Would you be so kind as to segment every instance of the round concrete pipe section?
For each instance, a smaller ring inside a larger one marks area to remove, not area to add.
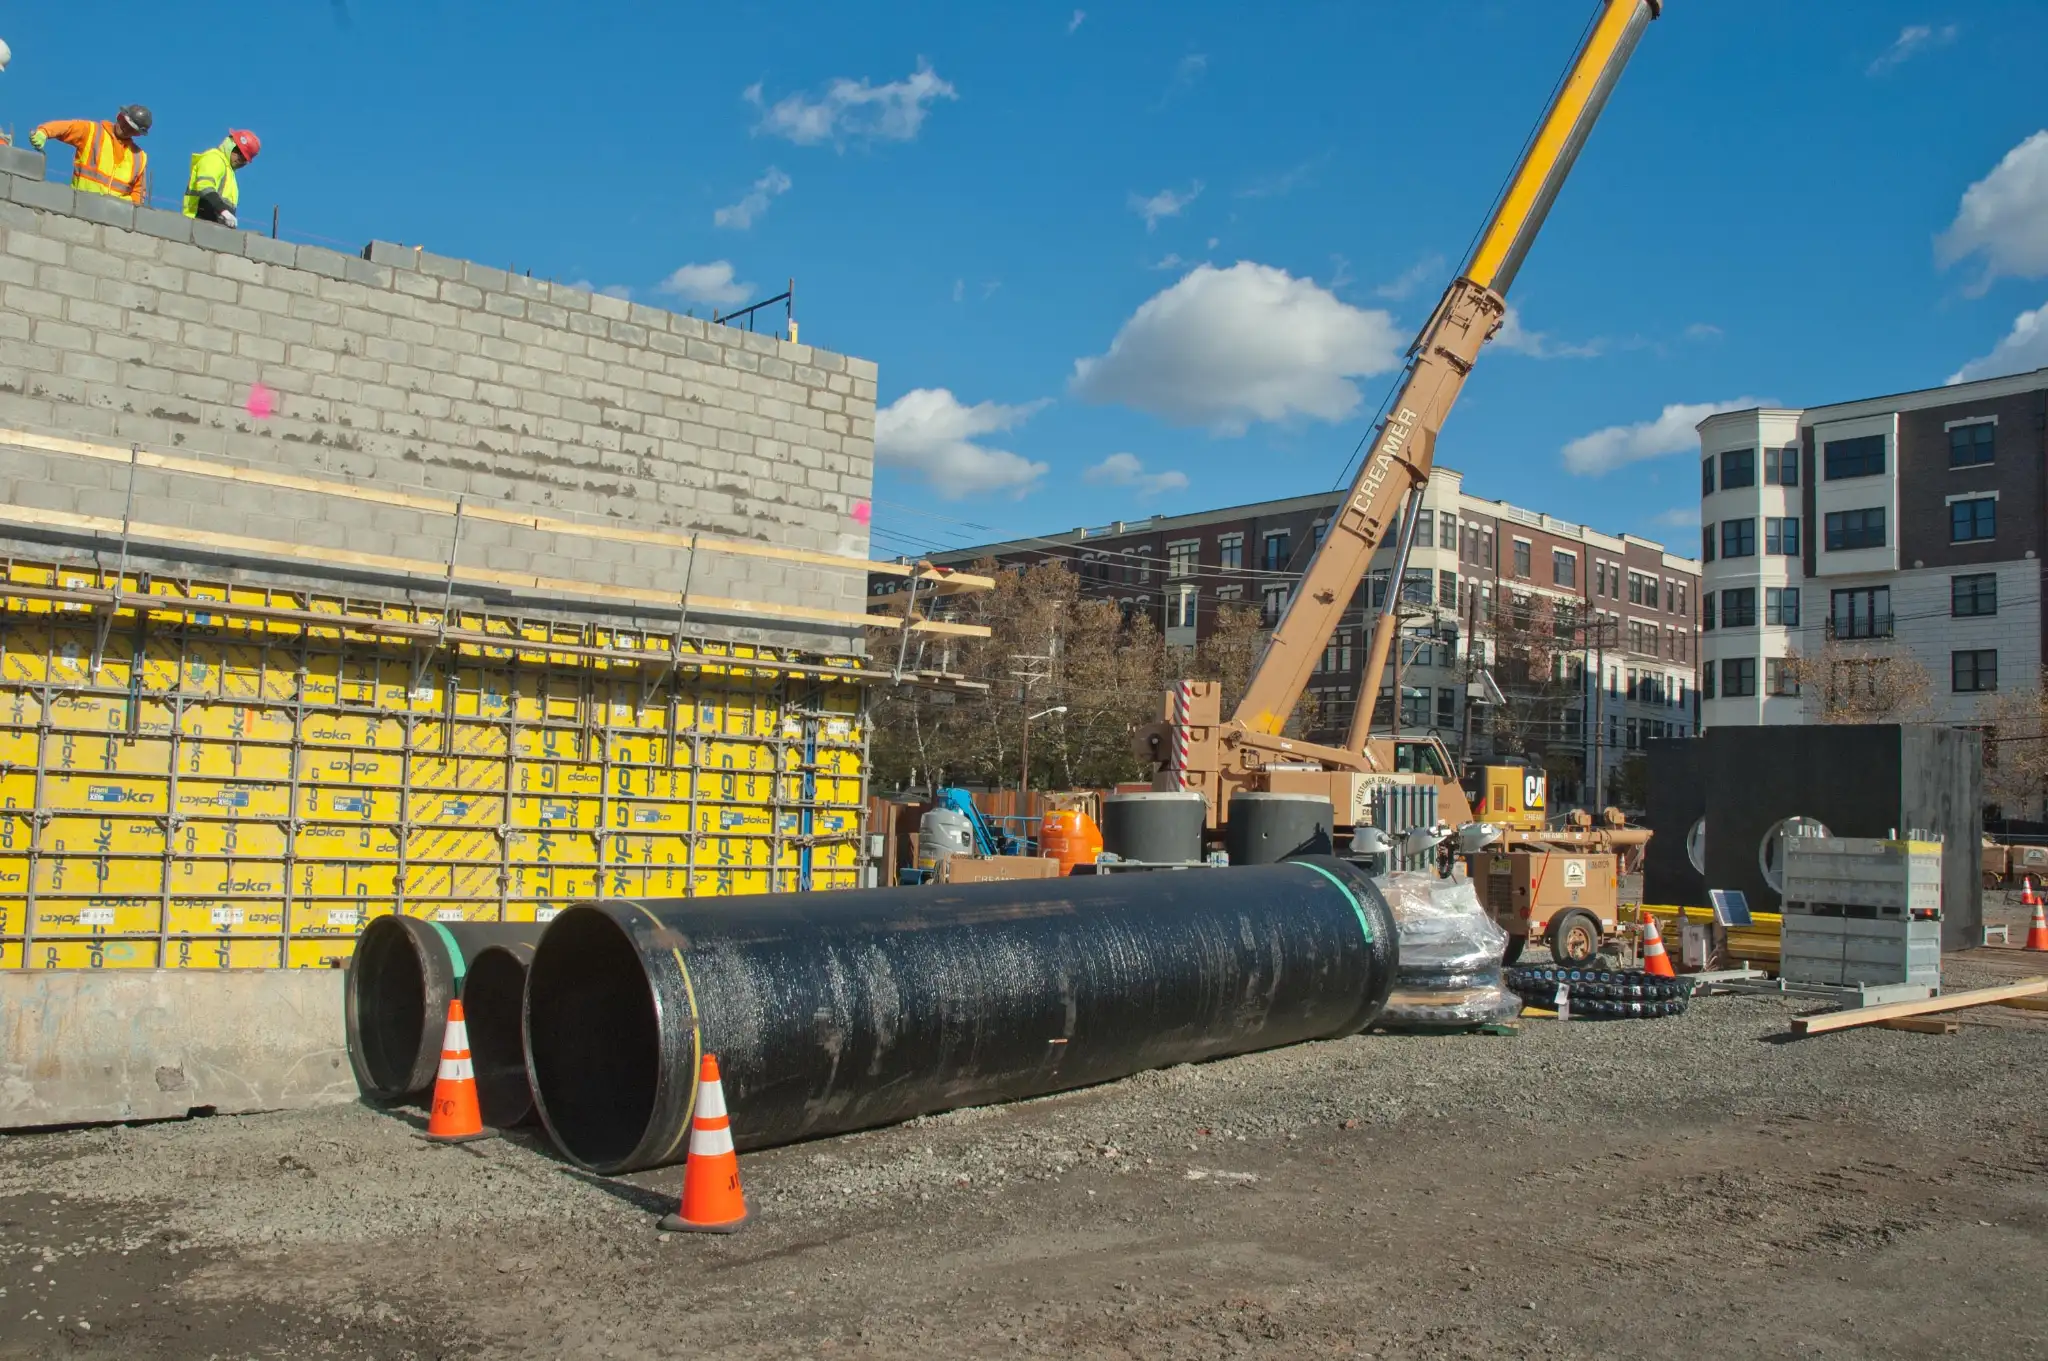
[[[1207,816],[1206,797],[1198,791],[1157,791],[1107,795],[1103,800],[1102,834],[1105,851],[1125,860],[1147,863],[1191,863],[1203,860],[1203,837]]]
[[[1332,807],[1329,799],[1320,795],[1247,791],[1233,795],[1229,802],[1225,845],[1232,865],[1268,864],[1296,857],[1333,854]]]
[[[480,950],[469,964],[462,994],[482,1122],[491,1128],[506,1129],[532,1119],[533,1105],[525,1058],[523,1011],[525,985],[535,946],[525,943],[490,945]]]
[[[1084,1087],[1150,1069],[1357,1032],[1379,1015],[1398,965],[1395,927],[1385,900],[1358,869],[1326,857],[1255,867],[720,899],[612,900],[567,908],[542,935],[529,972],[525,1012],[529,1074],[538,1111],[560,1150],[582,1166],[612,1174],[683,1159],[700,1054],[717,1054],[738,1147],[748,1150],[886,1124],[927,1113]]]
[[[431,1089],[436,1074],[447,1009],[460,990],[471,959],[490,944],[534,943],[543,929],[536,923],[441,923],[399,915],[375,917],[364,929],[351,956],[345,988],[345,1021],[348,1052],[359,1087],[372,1101],[395,1102]]]

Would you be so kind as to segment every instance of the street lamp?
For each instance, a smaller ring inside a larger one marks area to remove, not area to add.
[[[1056,705],[1035,714],[1027,714],[1023,721],[1023,727],[1020,768],[1020,800],[1017,812],[1020,818],[1026,816],[1026,806],[1028,802],[1029,760],[1029,738],[1030,724],[1037,719],[1067,712],[1068,706]]]

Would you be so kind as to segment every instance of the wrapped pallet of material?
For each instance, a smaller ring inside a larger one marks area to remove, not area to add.
[[[1396,984],[1379,1024],[1384,1029],[1467,1029],[1510,1020],[1519,1014],[1521,1001],[1502,985],[1501,966],[1507,937],[1483,907],[1470,880],[1462,875],[1447,880],[1426,872],[1396,872],[1374,880],[1392,909],[1400,945]]]

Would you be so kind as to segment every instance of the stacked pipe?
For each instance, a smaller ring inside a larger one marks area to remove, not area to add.
[[[718,1054],[739,1148],[751,1149],[872,1127],[952,1108],[1033,1097],[1122,1078],[1146,1069],[1358,1033],[1379,1016],[1399,962],[1394,921],[1384,897],[1355,866],[1320,857],[1256,867],[717,899],[609,900],[565,908],[527,952],[519,939],[480,942],[467,957],[472,1042],[482,1100],[508,1118],[524,1088],[506,1062],[505,999],[523,962],[523,1073],[548,1134],[571,1161],[605,1174],[656,1166],[683,1158],[701,1054]],[[404,990],[351,983],[351,1045],[390,1026],[357,1024],[359,990],[366,1002]]]

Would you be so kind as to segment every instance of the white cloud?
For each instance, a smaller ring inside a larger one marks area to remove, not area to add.
[[[2048,273],[2048,130],[2038,131],[2009,151],[1988,175],[1969,186],[1963,195],[1955,221],[1936,241],[1937,262],[1944,269],[1971,255],[1982,255],[1985,273],[1969,291],[1980,296],[1994,279],[2004,276],[2036,278]]]
[[[1597,339],[1583,344],[1553,341],[1548,333],[1527,330],[1522,325],[1519,312],[1513,305],[1509,305],[1500,330],[1493,339],[1492,344],[1503,349],[1539,359],[1596,357],[1604,351],[1604,344]]]
[[[946,499],[1000,492],[1022,497],[1048,472],[1048,465],[975,442],[981,437],[1019,426],[1045,403],[1004,405],[986,401],[969,407],[960,403],[948,389],[914,389],[877,412],[875,427],[876,456],[879,463],[904,469],[922,478]]]
[[[1148,269],[1160,271],[1172,270],[1180,268],[1189,263],[1176,253],[1170,252],[1158,261],[1147,266]]]
[[[951,300],[957,304],[964,301],[965,293],[965,284],[963,278],[956,278],[952,285]]]
[[[573,288],[623,300],[630,300],[632,293],[631,286],[615,284],[600,287],[587,279],[577,279],[566,286]]]
[[[1066,28],[1067,35],[1072,35],[1082,25],[1086,17],[1086,11],[1079,9],[1075,9],[1070,20]]]
[[[1720,402],[1666,405],[1656,419],[1602,429],[1570,441],[1562,450],[1564,465],[1574,475],[1599,476],[1626,465],[1698,448],[1697,424],[1714,413],[1773,405],[1769,400],[1744,396]]]
[[[755,132],[782,137],[803,146],[830,142],[843,147],[848,141],[867,140],[911,141],[917,136],[933,102],[958,99],[955,87],[938,76],[922,58],[908,77],[875,87],[865,79],[834,78],[819,97],[811,98],[801,93],[788,95],[771,105],[765,103],[760,82],[743,91],[743,98],[763,111]]]
[[[1439,254],[1432,254],[1420,260],[1392,281],[1378,286],[1373,291],[1375,297],[1391,300],[1401,300],[1410,296],[1421,286],[1439,277],[1444,269],[1444,258]]]
[[[1951,384],[1985,378],[2027,372],[2048,366],[2048,303],[2039,308],[2019,314],[2007,335],[2001,339],[1990,353],[1966,364],[1946,381]]]
[[[1253,422],[1305,417],[1335,422],[1353,415],[1361,400],[1353,378],[1390,371],[1400,365],[1405,343],[1387,312],[1352,307],[1308,279],[1298,279],[1275,267],[1241,261],[1225,270],[1204,263],[1141,305],[1119,331],[1105,354],[1077,360],[1069,388],[1086,401],[1129,405],[1179,425],[1206,426],[1220,433],[1240,434]]]
[[[735,305],[752,296],[753,284],[736,280],[734,268],[727,260],[688,264],[677,269],[657,286],[658,291],[682,298],[687,301],[704,303],[722,307]]]
[[[1319,157],[1273,175],[1255,181],[1235,191],[1234,197],[1252,199],[1286,196],[1308,179],[1323,157]]]
[[[1704,341],[1721,339],[1724,334],[1723,329],[1717,325],[1702,322],[1688,325],[1684,330],[1683,335],[1686,339]]]
[[[733,204],[719,208],[714,213],[714,226],[746,231],[767,210],[772,199],[788,191],[793,186],[790,177],[778,168],[771,166],[754,182],[749,191]]]
[[[1651,524],[1661,528],[1687,528],[1697,530],[1701,521],[1700,508],[1696,505],[1677,507],[1658,513],[1651,518]]]
[[[1127,452],[1118,452],[1108,456],[1100,463],[1086,470],[1082,479],[1089,484],[1134,487],[1142,498],[1188,488],[1189,482],[1185,474],[1175,469],[1147,474],[1139,457]]]
[[[1147,231],[1153,232],[1160,220],[1175,217],[1200,196],[1204,186],[1201,180],[1195,180],[1184,194],[1169,188],[1147,197],[1132,192],[1128,200],[1130,208],[1144,218]]]
[[[1958,26],[1953,24],[1936,27],[1918,24],[1905,26],[1889,48],[1869,64],[1865,74],[1874,77],[1884,75],[1923,51],[1952,43],[1958,35]]]

